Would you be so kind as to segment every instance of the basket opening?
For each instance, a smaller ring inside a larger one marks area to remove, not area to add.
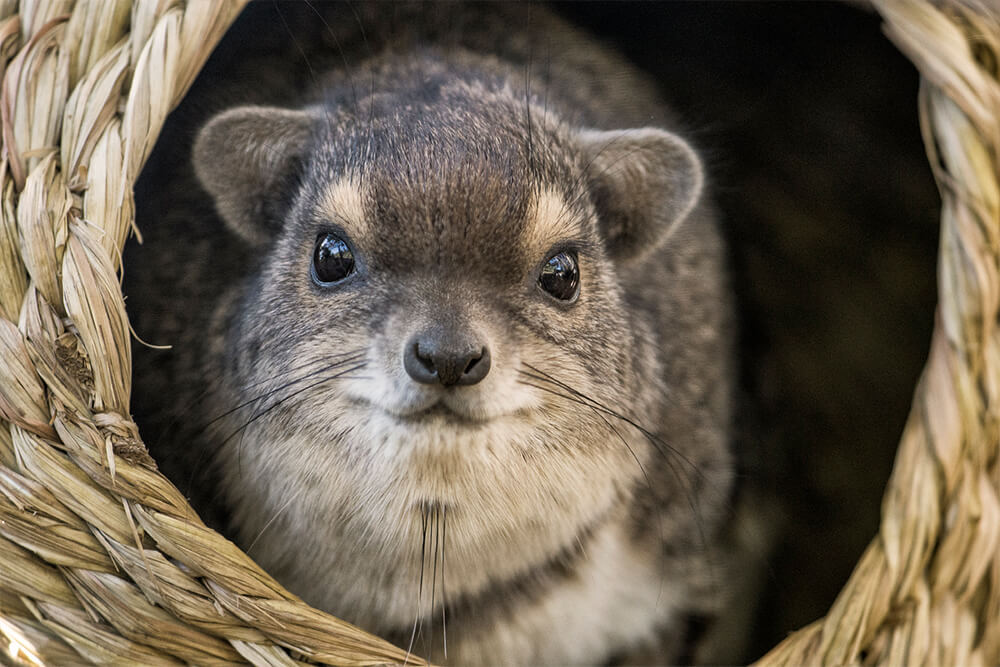
[[[747,658],[759,656],[788,633],[824,614],[878,526],[879,503],[915,384],[926,357],[933,320],[939,201],[921,143],[916,114],[917,71],[881,34],[878,16],[846,6],[807,3],[793,6],[726,4],[584,4],[560,4],[556,10],[612,43],[658,80],[707,153],[727,231],[740,310],[742,381],[744,395],[741,446],[746,452],[743,477],[763,489],[773,489],[780,519],[777,544],[768,561],[761,607]],[[176,113],[171,116],[138,187],[140,200],[172,161],[185,160],[194,127],[214,109],[200,97],[230,71],[240,71],[248,43],[257,53],[284,48],[298,18],[289,8],[289,26],[260,32],[260,8],[254,8],[233,27]],[[149,440],[163,424],[140,424]],[[188,480],[174,479],[183,492]]]

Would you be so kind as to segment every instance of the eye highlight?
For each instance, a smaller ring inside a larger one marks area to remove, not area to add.
[[[355,271],[355,260],[352,249],[342,237],[334,233],[324,233],[317,237],[312,260],[312,273],[314,281],[321,286],[327,286],[342,281]]]
[[[574,251],[561,251],[550,256],[542,267],[538,282],[542,290],[560,301],[571,302],[575,301],[579,294],[579,271],[577,255]]]

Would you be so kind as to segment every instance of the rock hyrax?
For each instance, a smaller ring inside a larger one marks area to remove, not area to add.
[[[654,86],[616,55],[539,7],[447,5],[447,10],[405,6],[359,8],[367,35],[360,40],[355,17],[334,23],[340,50],[312,56],[307,77],[274,63],[193,132],[186,163],[151,168],[139,192],[139,223],[147,242],[127,256],[129,307],[140,335],[172,350],[137,349],[136,417],[162,468],[262,566],[307,602],[440,661],[454,663],[606,663],[641,650],[666,662],[683,657],[689,618],[717,613],[726,578],[722,543],[732,486],[730,305],[721,243],[699,155],[681,135]]]

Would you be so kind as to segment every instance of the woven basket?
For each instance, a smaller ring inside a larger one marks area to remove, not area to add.
[[[418,660],[399,649],[304,604],[274,581],[233,545],[204,526],[179,492],[156,471],[129,416],[131,373],[129,327],[117,276],[122,245],[133,223],[132,187],[163,123],[246,0],[21,0],[0,0],[0,105],[3,153],[0,157],[0,627],[16,660],[57,664],[292,664],[303,661],[355,665]],[[928,152],[943,198],[938,311],[930,357],[920,380],[883,504],[881,528],[827,616],[789,637],[763,660],[764,664],[891,662],[899,664],[994,664],[1000,662],[1000,326],[1000,82],[1000,16],[973,2],[875,1],[888,34],[924,75],[919,110]]]

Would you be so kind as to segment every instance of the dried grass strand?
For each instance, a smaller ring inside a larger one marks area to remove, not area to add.
[[[229,664],[288,665],[309,662],[357,665],[403,662],[406,652],[308,606],[289,593],[232,544],[202,524],[180,493],[156,471],[128,414],[131,380],[129,327],[118,282],[121,246],[135,221],[131,190],[169,112],[183,96],[215,43],[245,3],[232,1],[0,0],[0,536],[0,631],[28,664]],[[1000,330],[1000,192],[997,161],[1000,150],[1000,85],[997,80],[1000,40],[997,16],[978,1],[911,3],[877,0],[889,36],[917,66],[925,78],[918,105],[929,158],[943,194],[939,279],[940,301],[929,360],[918,387],[883,504],[881,526],[828,615],[784,640],[762,664],[850,664],[866,662],[992,665],[1000,661]]]
[[[1000,62],[1000,13],[977,1],[910,3],[876,0],[888,36],[916,64],[923,78],[919,101],[920,120],[929,158],[942,195],[942,226],[938,268],[939,302],[929,359],[918,386],[883,502],[881,528],[826,617],[789,637],[758,663],[766,665],[887,663],[892,664],[995,664],[1000,662],[1000,410],[1000,190],[1000,85],[996,63]]]
[[[0,452],[0,628],[24,660],[62,664],[234,664],[291,665],[306,660],[351,665],[403,662],[404,651],[306,605],[275,582],[235,546],[204,525],[173,485],[158,473],[128,415],[131,379],[129,326],[118,280],[121,247],[135,223],[131,189],[169,111],[181,100],[214,45],[245,3],[105,0],[25,0],[18,4],[0,0],[0,138]]]

